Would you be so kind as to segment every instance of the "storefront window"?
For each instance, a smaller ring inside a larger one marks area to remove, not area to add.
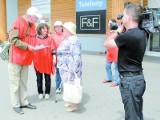
[[[150,40],[149,51],[158,52],[160,52],[160,31],[158,32],[156,32],[150,36]]]

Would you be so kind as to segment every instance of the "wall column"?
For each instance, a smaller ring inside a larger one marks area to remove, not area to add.
[[[0,0],[0,42],[1,42],[5,40],[6,40],[7,36],[7,25],[6,12],[6,0]]]
[[[112,0],[112,18],[117,19],[117,17],[119,13],[123,13],[124,7],[124,0]]]
[[[148,2],[148,0],[112,0],[113,1],[110,0],[108,1],[111,1],[112,13],[111,18],[115,18],[116,20],[118,13],[123,13],[124,7],[124,3],[126,2],[130,2],[137,3],[143,6],[147,6]]]

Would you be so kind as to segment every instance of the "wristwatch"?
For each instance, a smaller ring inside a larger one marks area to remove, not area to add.
[[[119,35],[121,33],[118,31],[115,32]]]

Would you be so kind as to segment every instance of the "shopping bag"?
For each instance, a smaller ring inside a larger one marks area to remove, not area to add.
[[[63,100],[67,102],[76,103],[80,103],[82,99],[82,88],[83,88],[80,83],[81,79],[80,81],[80,78],[78,78],[75,72],[75,77],[74,84],[70,84],[69,82],[63,84],[63,90],[64,88],[63,93]]]
[[[0,44],[0,58],[3,60],[8,60],[9,58],[9,50],[11,45],[12,44],[8,42],[10,41],[6,41]]]

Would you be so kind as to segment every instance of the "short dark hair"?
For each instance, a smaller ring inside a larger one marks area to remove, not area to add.
[[[109,19],[111,20],[109,21],[116,22],[116,20],[112,18],[113,19]]]
[[[132,20],[136,22],[140,22],[142,20],[143,14],[143,9],[141,5],[133,3],[129,3],[131,4],[126,5],[125,10],[126,8],[126,12],[128,15],[132,15]]]
[[[40,23],[37,27],[36,31],[37,29],[37,35],[41,35],[42,34],[41,29],[45,28],[44,27],[48,28],[46,29],[49,30],[49,26],[45,23]]]

